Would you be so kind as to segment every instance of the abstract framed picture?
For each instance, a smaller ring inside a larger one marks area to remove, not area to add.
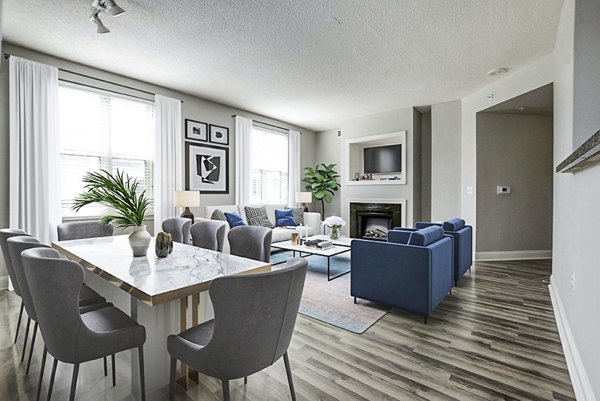
[[[209,142],[222,145],[229,145],[229,128],[221,126],[210,124],[209,135]]]
[[[215,147],[215,146],[186,142],[185,156],[186,170],[186,190],[197,190],[202,193],[225,194],[229,194],[228,157],[228,148]]]
[[[188,119],[185,119],[185,138],[192,140],[206,142],[208,141],[208,124],[206,123]]]

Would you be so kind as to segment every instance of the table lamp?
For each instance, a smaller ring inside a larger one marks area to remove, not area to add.
[[[304,211],[308,213],[308,207],[305,203],[312,203],[312,192],[296,192],[296,202],[298,203],[302,203],[304,206]]]
[[[189,207],[196,207],[200,206],[200,196],[199,191],[175,191],[175,198],[174,202],[176,207],[185,207],[184,211],[181,215],[182,218],[189,218],[192,220],[192,224],[194,224],[194,214],[190,211]]]

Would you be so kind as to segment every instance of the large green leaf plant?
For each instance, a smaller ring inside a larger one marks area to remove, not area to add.
[[[99,203],[112,209],[115,213],[101,217],[101,223],[106,224],[113,221],[118,227],[124,228],[134,226],[142,226],[149,204],[145,191],[138,192],[138,183],[136,179],[125,174],[117,169],[116,173],[112,174],[104,169],[97,172],[87,172],[83,179],[84,184],[84,191],[75,198],[73,202],[72,209],[78,211],[85,206],[94,203]]]
[[[334,169],[337,164],[331,164],[327,165],[323,163],[314,168],[310,167],[305,167],[305,176],[303,180],[306,184],[305,189],[313,193],[313,196],[316,200],[321,201],[321,209],[324,217],[325,212],[325,203],[331,203],[336,192],[341,187],[337,180],[340,176]]]

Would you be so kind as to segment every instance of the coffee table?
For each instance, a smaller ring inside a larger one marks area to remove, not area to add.
[[[332,256],[336,256],[346,252],[350,252],[352,238],[342,237],[337,240],[333,240],[334,246],[324,249],[319,248],[315,246],[297,245],[292,245],[290,240],[286,241],[274,243],[270,246],[273,248],[291,251],[293,252],[293,257],[295,257],[297,251],[301,257],[304,257],[312,255],[322,256],[327,258],[327,272],[328,282],[344,275],[350,273],[351,269],[331,277],[331,267],[330,260]],[[325,235],[317,235],[308,238],[307,240],[320,239],[331,239]]]

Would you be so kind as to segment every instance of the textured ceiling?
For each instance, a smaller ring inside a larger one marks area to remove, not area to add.
[[[491,107],[483,111],[487,113],[508,114],[544,115],[549,116],[553,115],[553,84],[549,84],[536,89]]]
[[[2,29],[6,41],[50,54],[224,103],[316,130],[338,128],[344,119],[415,105],[426,105],[460,98],[493,81],[485,72],[497,67],[516,69],[550,53],[553,49],[562,0],[320,0],[166,1],[144,0],[116,0],[128,12],[117,18],[101,15],[105,24],[113,32],[99,36],[89,21],[91,0],[5,0],[2,12]]]

